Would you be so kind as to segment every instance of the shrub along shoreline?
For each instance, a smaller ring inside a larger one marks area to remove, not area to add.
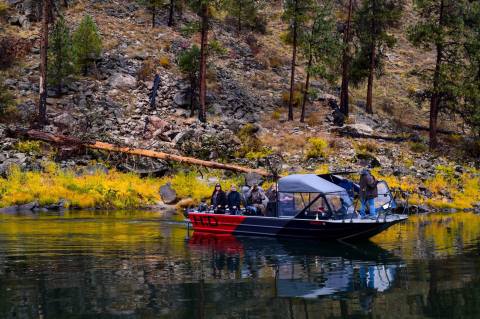
[[[73,169],[62,169],[53,162],[46,162],[40,171],[23,171],[17,166],[11,166],[6,178],[0,178],[0,209],[22,205],[35,203],[37,208],[58,209],[140,209],[162,207],[160,187],[168,183],[176,193],[179,200],[177,208],[197,205],[202,198],[210,198],[214,183],[220,183],[225,191],[233,184],[239,186],[244,184],[244,177],[240,175],[225,176],[218,171],[201,174],[195,170],[181,171],[173,175],[160,178],[149,177],[144,178],[132,173],[126,173],[98,168],[90,169],[80,167]],[[435,177],[422,182],[411,176],[382,176],[379,170],[373,170],[373,174],[380,180],[384,180],[393,188],[398,188],[410,193],[410,204],[421,205],[437,210],[471,210],[480,208],[480,172],[474,169],[467,169],[461,175],[455,174],[450,167],[439,168]],[[264,184],[265,189],[271,185],[271,181]]]

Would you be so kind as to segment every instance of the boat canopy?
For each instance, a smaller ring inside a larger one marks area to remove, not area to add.
[[[319,177],[314,174],[293,174],[279,179],[278,184],[278,191],[288,193],[322,193],[324,194],[329,193],[344,192],[345,189],[331,182]]]

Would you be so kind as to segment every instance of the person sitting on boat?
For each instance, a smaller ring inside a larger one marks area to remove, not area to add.
[[[267,212],[267,216],[273,217],[276,216],[277,193],[277,188],[276,184],[273,184],[266,192],[265,194],[268,200],[267,209],[266,207]]]
[[[257,185],[259,184],[254,184],[247,194],[246,199],[247,197],[247,203],[255,208],[256,213],[259,214],[265,215],[266,211],[266,206],[264,202],[268,201],[262,188]]]
[[[231,214],[236,215],[240,209],[241,201],[241,196],[239,192],[237,190],[235,185],[231,185],[230,191],[227,196],[227,204]]]
[[[213,192],[211,198],[211,204],[216,213],[223,213],[225,212],[225,208],[227,204],[227,200],[225,192],[222,189],[220,184],[216,184]]]
[[[371,218],[376,216],[375,203],[375,199],[378,195],[377,186],[377,180],[373,177],[368,169],[364,169],[361,173],[360,182],[360,188],[359,195],[361,203],[360,214],[361,218],[365,218],[365,211],[367,203],[369,207],[369,214]]]

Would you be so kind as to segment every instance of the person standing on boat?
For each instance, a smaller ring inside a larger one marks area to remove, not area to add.
[[[360,188],[359,195],[361,203],[360,214],[361,218],[365,218],[365,212],[367,203],[369,207],[369,213],[370,217],[376,217],[375,204],[375,199],[378,195],[377,186],[377,182],[368,169],[364,169],[361,173],[360,182]]]
[[[211,204],[216,213],[223,213],[225,208],[227,204],[227,200],[225,192],[222,189],[220,184],[216,184],[213,192],[211,198]]]
[[[231,214],[236,215],[240,208],[241,200],[241,196],[239,192],[237,190],[235,185],[231,185],[230,191],[227,196],[227,204]]]

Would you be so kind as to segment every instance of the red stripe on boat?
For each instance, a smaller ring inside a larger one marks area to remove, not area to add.
[[[194,231],[200,231],[214,233],[233,233],[238,226],[245,220],[245,216],[237,215],[211,214],[203,213],[189,213],[189,218],[192,223]]]

